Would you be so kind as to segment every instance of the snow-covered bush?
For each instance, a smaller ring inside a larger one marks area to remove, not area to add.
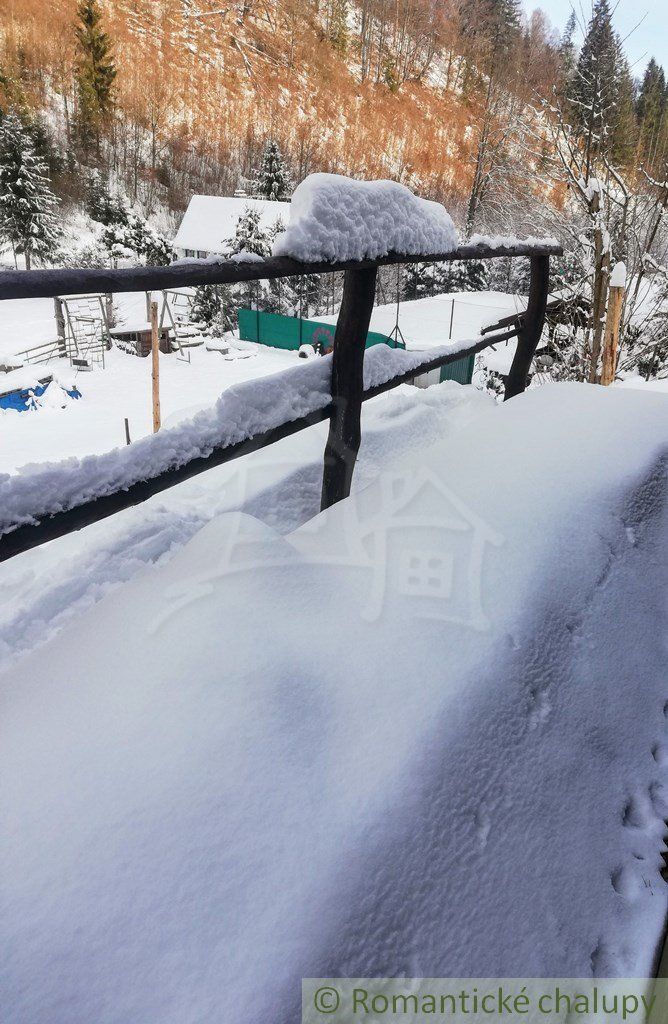
[[[95,170],[90,175],[87,182],[85,205],[86,213],[95,221],[107,226],[126,222],[128,211],[127,205],[122,196],[111,192],[107,182],[103,180],[99,171]]]
[[[234,237],[226,240],[226,244],[231,255],[247,252],[266,258],[271,253],[271,237],[260,225],[260,211],[249,206],[246,206],[237,223]]]
[[[101,243],[114,263],[123,260],[142,259],[147,265],[168,265],[173,259],[175,254],[169,241],[152,227],[142,215],[134,211],[124,211],[123,219],[107,224],[101,236]]]

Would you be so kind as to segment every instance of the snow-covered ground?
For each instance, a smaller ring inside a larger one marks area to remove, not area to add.
[[[11,661],[16,655],[45,642],[62,624],[144,567],[172,553],[215,515],[234,509],[250,512],[284,534],[316,515],[319,510],[323,453],[328,425],[322,423],[230,465],[220,467],[164,493],[144,504],[38,550],[30,551],[0,567],[3,588],[0,594],[0,663]],[[363,439],[353,487],[365,486],[387,462],[413,450],[417,443],[432,443],[469,422],[493,400],[471,388],[451,384],[424,392],[405,385],[364,405],[363,412]]]
[[[668,440],[664,395],[575,385],[546,386],[500,406],[471,389],[447,383],[420,393],[407,389],[369,404],[358,487],[352,498],[314,519],[323,433],[321,426],[243,462],[216,470],[160,499],[1,567],[23,613],[3,637],[23,637],[28,649],[1,674],[4,845],[2,849],[3,1018],[11,1024],[60,1020],[195,1022],[226,1014],[237,1022],[298,1019],[301,976],[636,976],[648,973],[668,906],[658,858],[668,805],[665,474],[658,463]],[[52,637],[31,651],[30,628]],[[113,561],[126,583],[104,580]],[[58,602],[75,610],[56,624]]]
[[[617,382],[615,386],[627,388],[633,388],[664,393],[668,393],[668,377],[647,380],[637,375],[632,375],[621,381]]]
[[[124,420],[127,416],[133,441],[152,432],[150,361],[134,357],[115,349],[105,355],[107,369],[73,375],[66,360],[54,360],[47,365],[26,368],[37,374],[54,371],[61,376],[74,379],[84,398],[62,409],[41,410],[34,414],[0,412],[0,472],[11,472],[28,463],[43,462],[107,451],[125,442]],[[225,361],[218,353],[192,348],[190,365],[173,355],[160,357],[162,422],[170,426],[213,404],[224,389],[241,382],[261,377],[300,364],[295,353],[259,347],[253,358]],[[457,293],[401,303],[399,324],[409,350],[425,350],[448,343],[452,323],[452,340],[459,341],[475,337],[481,328],[525,307],[523,298],[499,292]],[[10,300],[0,304],[0,359],[18,351],[55,338],[54,308],[51,300]],[[146,296],[142,293],[116,296],[115,303],[120,325],[145,319]],[[514,353],[514,341],[483,353],[485,365],[506,373]],[[390,335],[396,322],[396,306],[392,303],[375,307],[371,329]],[[317,317],[334,323],[337,317]],[[0,390],[6,377],[0,373]]]
[[[526,310],[527,301],[525,297],[497,291],[479,292],[455,292],[414,300],[399,302],[398,323],[401,334],[408,350],[423,351],[445,344],[450,340],[461,341],[475,338],[483,327],[492,325],[504,318]],[[486,367],[503,374],[509,371],[516,348],[516,340],[512,339],[482,353],[480,357]],[[395,301],[374,306],[370,329],[393,337],[397,322],[397,305]],[[324,322],[336,323],[336,316],[317,317]]]
[[[125,443],[124,418],[128,418],[131,437],[133,441],[152,433],[151,361],[126,354],[115,348],[105,355],[107,369],[75,374],[75,381],[83,397],[61,409],[45,409],[32,413],[0,412],[0,433],[4,439],[0,451],[0,471],[10,472],[28,463],[51,461],[108,451]],[[260,378],[299,364],[296,354],[264,348],[252,357],[227,361],[217,352],[208,352],[202,347],[191,349],[191,363],[178,359],[175,354],[160,356],[160,389],[162,421],[165,426],[171,426],[203,409],[211,407],[226,388],[244,381]],[[38,372],[72,375],[65,360],[56,360],[47,366],[30,368]]]

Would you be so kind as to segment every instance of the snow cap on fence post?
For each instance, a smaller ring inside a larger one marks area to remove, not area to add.
[[[625,288],[626,286],[627,270],[624,262],[618,262],[613,269],[610,280],[610,288]]]
[[[393,181],[361,181],[334,174],[316,173],[307,177],[295,190],[290,205],[290,220],[284,232],[278,235],[273,247],[273,256],[288,256],[303,262],[331,262],[382,258],[391,253],[422,255],[452,252],[458,245],[457,233],[453,222],[445,207],[439,203],[420,198],[404,185]]]

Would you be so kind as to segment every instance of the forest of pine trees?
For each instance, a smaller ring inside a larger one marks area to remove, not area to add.
[[[223,10],[212,0],[203,0],[192,17],[178,0],[106,0],[56,0],[47,20],[40,0],[25,0],[0,14],[0,113],[15,110],[30,131],[66,210],[81,197],[94,171],[150,216],[160,209],[183,210],[193,191],[230,194],[243,185],[256,195],[283,200],[302,177],[315,170],[332,170],[367,177],[394,177],[447,204],[467,232],[508,227],[508,219],[531,222],[534,205],[546,195],[523,187],[517,154],[536,127],[535,109],[555,95],[568,98],[569,117],[592,158],[603,154],[622,170],[640,166],[659,174],[668,144],[665,73],[654,59],[635,81],[614,28],[609,0],[596,0],[588,26],[574,15],[559,34],[539,11],[528,17],[520,0],[359,0],[272,0],[270,6],[247,0]]]

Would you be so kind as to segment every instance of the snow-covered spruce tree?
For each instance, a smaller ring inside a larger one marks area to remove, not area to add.
[[[75,32],[77,43],[76,81],[78,100],[78,118],[83,143],[88,143],[94,138],[99,145],[100,128],[111,111],[113,103],[113,87],[117,72],[113,56],[111,39],[101,27],[102,13],[98,0],[81,0],[78,6]]]
[[[31,269],[33,261],[47,262],[53,259],[61,233],[57,215],[58,202],[52,191],[45,164],[36,154],[31,136],[15,112],[10,110],[0,125],[0,235],[5,242],[11,245],[15,255],[20,254],[24,256],[27,269]]]
[[[328,40],[339,54],[345,55],[348,47],[349,37],[349,28],[348,24],[349,12],[349,5],[348,0],[329,0],[326,32]]]
[[[570,110],[573,124],[584,142],[589,163],[598,153],[608,157],[616,164],[623,166],[632,153],[635,142],[636,129],[633,105],[634,88],[628,65],[623,53],[620,41],[613,26],[609,0],[596,0],[569,91]]]
[[[253,183],[253,195],[257,198],[261,198],[274,201],[288,200],[293,190],[293,184],[283,156],[279,147],[275,140],[269,138],[265,144],[261,164]]]
[[[87,182],[85,205],[86,203],[86,211],[92,219],[106,226],[114,224],[127,224],[129,210],[120,196],[112,194],[107,181],[103,179],[99,171],[95,170],[90,175]]]
[[[248,205],[243,211],[237,223],[234,237],[225,240],[231,255],[247,252],[266,258],[270,254],[271,244],[269,233],[262,228],[260,222],[260,211]]]
[[[193,304],[192,315],[195,321],[203,324],[209,333],[218,333],[235,329],[237,325],[237,315],[239,308],[248,302],[254,304],[257,300],[261,309],[268,305],[265,287],[262,282],[252,286],[252,299],[247,288],[239,285],[227,286],[202,285],[197,288]],[[234,236],[226,241],[229,254],[234,255],[244,252],[252,253],[267,258],[271,249],[271,235],[262,228],[260,221],[260,212],[247,205],[237,223]]]
[[[435,294],[435,273],[433,265],[421,263],[411,263],[404,266],[401,284],[403,299],[408,301],[427,297]]]
[[[576,56],[575,35],[577,27],[577,18],[574,10],[572,10],[568,20],[559,44],[559,55],[561,67],[561,76],[562,88],[571,81],[575,71],[576,63]]]
[[[122,203],[124,215],[106,226],[101,236],[101,243],[108,252],[111,260],[115,263],[122,259],[142,260],[148,265],[167,265],[174,259],[174,252],[170,242],[151,227],[142,215],[126,208]]]
[[[442,264],[436,269],[436,288],[439,293],[461,292],[473,292],[486,290],[489,286],[487,270],[483,261],[475,260],[467,261],[454,261]]]
[[[644,164],[651,170],[660,171],[668,153],[668,90],[664,71],[652,57],[647,67],[639,91],[636,106],[636,113],[638,121],[640,149]]]

